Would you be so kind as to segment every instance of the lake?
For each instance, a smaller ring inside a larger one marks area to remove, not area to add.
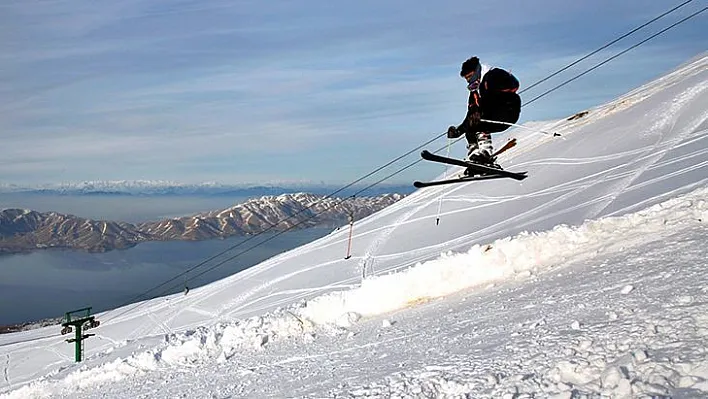
[[[0,256],[0,325],[14,324],[46,318],[62,316],[64,312],[92,305],[94,312],[115,308],[191,268],[214,255],[246,240],[251,240],[221,257],[198,268],[194,271],[150,293],[150,297],[183,291],[186,285],[192,288],[212,282],[238,272],[280,253],[312,241],[331,232],[332,228],[313,228],[284,233],[198,277],[192,278],[198,273],[212,267],[222,259],[239,253],[271,237],[276,233],[266,233],[256,236],[194,242],[179,241],[142,243],[131,249],[95,254],[80,252],[56,250],[37,251],[29,254]]]
[[[150,293],[149,297],[184,291],[185,284],[192,288],[212,282],[238,272],[280,253],[312,241],[329,233],[333,228],[313,228],[284,233],[238,257],[198,277],[194,277],[197,273],[210,268],[225,257],[233,256],[272,237],[275,233],[266,233],[256,236],[198,241],[146,242],[126,250],[116,250],[104,253],[90,253],[60,250],[45,250],[24,254],[0,256],[0,325],[14,324],[52,317],[59,317],[68,311],[90,306],[97,312],[117,307],[191,268],[214,255],[242,242],[250,240],[234,250],[157,290]],[[200,212],[226,208],[247,200],[244,198],[96,196],[1,195],[0,208],[26,208],[44,212],[55,211],[95,219],[135,222],[158,220],[166,217],[190,215]]]

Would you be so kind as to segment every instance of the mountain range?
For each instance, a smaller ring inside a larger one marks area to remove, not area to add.
[[[147,241],[190,240],[203,240],[241,235],[257,234],[266,230],[276,232],[297,228],[320,226],[333,226],[346,223],[350,215],[356,220],[369,215],[401,199],[402,194],[386,194],[373,197],[358,197],[342,198],[328,197],[305,193],[295,193],[256,198],[226,209],[201,213],[195,215],[135,224],[117,221],[94,220],[55,212],[40,212],[22,209],[7,209],[0,211],[0,254],[20,253],[40,249],[55,248],[102,252],[117,249],[125,249]]]
[[[258,184],[227,184],[216,182],[186,183],[158,180],[99,180],[95,181],[69,182],[64,183],[33,185],[23,185],[0,183],[0,193],[8,194],[15,193],[42,195],[122,195],[145,196],[246,196],[250,197],[305,192],[321,195],[326,195],[341,187],[322,183],[306,182],[278,182]],[[337,192],[342,196],[359,195],[374,196],[394,192],[411,193],[413,188],[409,185],[383,184],[365,189],[355,185]]]

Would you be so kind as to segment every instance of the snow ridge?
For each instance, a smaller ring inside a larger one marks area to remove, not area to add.
[[[475,245],[465,253],[443,253],[439,259],[417,264],[404,272],[366,278],[358,289],[330,294],[309,301],[300,314],[317,324],[336,323],[342,315],[353,313],[363,316],[370,316],[389,312],[420,301],[445,296],[463,289],[515,278],[526,278],[581,257],[592,257],[601,252],[615,251],[633,241],[643,241],[648,236],[660,239],[662,232],[676,225],[702,223],[708,219],[708,189],[701,188],[688,195],[673,199],[633,214],[588,221],[577,227],[561,225],[547,232],[524,232],[515,237],[504,238],[488,245]],[[622,244],[613,247],[614,238]]]

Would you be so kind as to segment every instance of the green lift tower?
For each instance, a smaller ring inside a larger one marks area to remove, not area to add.
[[[75,362],[81,362],[83,350],[82,341],[85,339],[95,335],[96,334],[84,334],[82,331],[97,327],[101,324],[96,320],[94,316],[91,316],[91,307],[87,307],[65,313],[64,322],[63,320],[61,334],[64,335],[72,332],[72,327],[75,332],[75,338],[65,340],[70,343],[75,342]]]

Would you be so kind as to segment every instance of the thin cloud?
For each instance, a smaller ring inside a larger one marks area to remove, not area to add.
[[[601,6],[554,0],[533,3],[517,1],[448,2],[432,6],[426,2],[376,2],[334,3],[322,0],[299,4],[283,0],[269,2],[133,0],[115,3],[88,1],[11,2],[0,6],[0,141],[0,183],[51,183],[61,169],[64,181],[107,178],[120,179],[190,180],[243,179],[250,175],[284,180],[297,178],[349,180],[394,153],[399,155],[463,119],[467,93],[457,74],[460,62],[472,54],[515,72],[525,85],[584,53],[666,9],[666,5],[632,1]],[[651,52],[637,49],[631,56],[574,84],[571,91],[559,92],[522,113],[524,119],[560,117],[620,94],[703,50],[706,34],[696,26],[689,26],[651,48],[663,57],[654,63]],[[331,153],[355,155],[347,176],[330,172]],[[257,162],[269,156],[268,166]],[[501,10],[505,18],[491,18]]]

